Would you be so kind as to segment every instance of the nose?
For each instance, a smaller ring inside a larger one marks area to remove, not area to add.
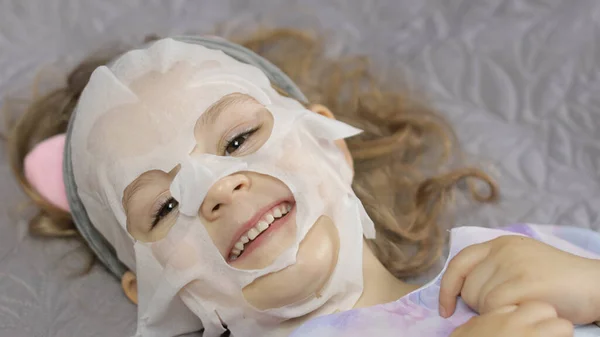
[[[226,206],[231,205],[236,197],[248,191],[250,185],[250,181],[246,175],[242,174],[234,174],[225,177],[216,182],[209,190],[200,208],[201,215],[206,219],[210,221],[213,221],[217,219]]]

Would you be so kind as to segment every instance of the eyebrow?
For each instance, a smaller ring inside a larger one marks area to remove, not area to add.
[[[232,106],[243,102],[253,100],[253,98],[245,94],[239,93],[233,93],[225,96],[220,99],[209,107],[204,114],[203,113],[198,122],[201,125],[214,124],[223,111]]]
[[[142,189],[147,186],[148,181],[151,181],[152,179],[151,171],[147,171],[142,174],[126,187],[123,193],[122,204],[126,211],[129,203],[131,198],[137,194]]]
[[[154,174],[162,172],[162,173],[166,173],[171,176],[172,175],[177,174],[181,167],[181,164],[178,164],[172,169],[168,172],[157,170],[152,170],[144,172],[128,185],[124,190],[122,200],[122,206],[127,210],[127,205],[132,197],[136,195],[142,190],[150,184],[154,179]]]

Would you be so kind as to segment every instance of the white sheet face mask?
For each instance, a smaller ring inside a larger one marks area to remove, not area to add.
[[[128,52],[108,67],[97,68],[80,100],[72,135],[73,166],[79,194],[95,226],[114,245],[120,260],[136,271],[138,283],[138,328],[136,336],[172,336],[205,328],[204,337],[218,336],[228,328],[234,336],[285,336],[290,332],[284,327],[287,320],[314,313],[325,314],[352,308],[362,293],[362,257],[363,237],[374,238],[373,224],[351,188],[352,172],[334,141],[355,135],[360,130],[307,110],[298,102],[280,95],[272,88],[266,76],[255,67],[237,62],[221,52],[165,38],[145,49]],[[279,307],[257,309],[245,295],[252,284],[294,267],[301,256],[302,242],[321,219],[330,220],[336,230],[337,258],[328,279],[317,292]],[[290,198],[273,201],[275,208],[266,207],[261,214],[247,214],[247,227],[237,226],[230,246],[224,251],[209,233],[218,229],[201,211],[213,187],[236,175],[261,176],[283,184],[290,192]],[[264,140],[240,155],[224,156],[206,150],[207,144],[199,141],[202,121],[219,117],[202,115],[219,101],[239,92],[260,104],[268,118]],[[177,167],[169,191],[179,206],[172,225],[164,237],[154,242],[135,241],[127,232],[127,218],[122,202],[125,189],[143,173],[152,170],[170,171]],[[296,226],[290,244],[258,268],[243,269],[234,267],[260,248],[259,240],[265,241],[286,226]],[[177,90],[159,91],[152,81],[175,85]]]

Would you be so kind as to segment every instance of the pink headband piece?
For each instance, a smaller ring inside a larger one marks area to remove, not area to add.
[[[63,164],[65,140],[66,138],[65,134],[60,134],[45,140],[34,147],[27,155],[24,160],[24,170],[25,176],[29,183],[42,197],[55,206],[70,213],[70,209],[67,198],[63,175]]]

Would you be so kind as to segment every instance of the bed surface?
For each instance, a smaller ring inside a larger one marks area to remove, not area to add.
[[[551,223],[600,230],[600,2],[596,0],[389,0],[271,1],[246,0],[198,1],[157,1],[0,0],[0,104],[7,104],[6,96],[27,97],[36,72],[64,72],[99,47],[115,41],[133,43],[152,33],[164,36],[194,32],[211,33],[217,23],[224,33],[263,25],[271,26],[316,27],[327,32],[331,55],[369,54],[382,72],[389,68],[401,69],[410,83],[424,92],[455,126],[459,138],[471,161],[483,166],[497,178],[503,192],[500,205],[474,208],[465,206],[459,213],[458,223],[493,227],[518,222]],[[3,147],[0,151],[0,336],[14,337],[105,336],[129,336],[135,329],[135,307],[122,296],[119,283],[99,265],[83,278],[75,275],[85,260],[76,243],[59,240],[39,240],[28,236],[24,219],[28,213],[20,211],[24,197],[10,173],[6,151]]]

